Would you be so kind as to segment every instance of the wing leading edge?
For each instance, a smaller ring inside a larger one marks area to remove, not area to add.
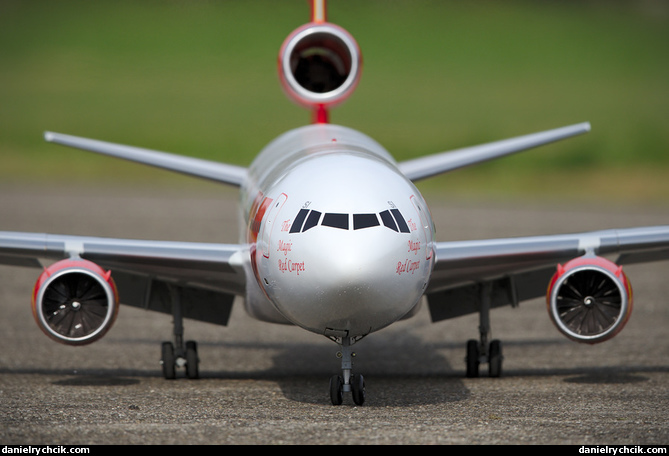
[[[590,123],[584,122],[578,124],[480,145],[430,155],[399,163],[399,168],[411,181],[416,181],[522,151],[585,133],[590,131]],[[47,131],[44,135],[46,141],[144,164],[239,187],[242,185],[247,175],[247,168],[243,167],[147,149]]]
[[[15,232],[0,232],[0,264],[41,267],[41,261],[57,261],[69,258],[79,258],[90,261],[106,269],[111,269],[120,293],[120,301],[125,304],[171,314],[169,294],[172,290],[178,290],[184,305],[184,317],[226,325],[235,295],[244,295],[246,280],[243,263],[244,246],[227,244],[136,240]]]
[[[620,265],[669,259],[669,226],[647,227],[598,231],[573,234],[437,243],[435,267],[426,294],[433,320],[437,321],[479,311],[480,299],[479,289],[482,284],[488,284],[493,306],[516,305],[521,301],[535,298],[545,295],[551,278],[555,272],[557,265],[583,255],[618,256],[616,263]]]
[[[585,122],[569,126],[475,146],[430,155],[399,163],[399,168],[409,180],[416,181],[458,169],[498,158],[588,132],[591,130],[589,122]]]
[[[246,168],[238,166],[190,157],[186,157],[174,154],[125,145],[51,132],[45,132],[44,137],[46,141],[110,156],[157,167],[189,175],[239,187],[244,181],[247,172]]]

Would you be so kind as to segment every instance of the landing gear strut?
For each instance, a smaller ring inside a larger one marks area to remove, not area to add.
[[[351,346],[355,341],[348,337],[342,337],[340,342],[341,350],[337,353],[337,357],[341,359],[342,375],[335,375],[330,378],[330,383],[329,388],[331,401],[333,405],[341,405],[343,401],[343,393],[351,392],[354,403],[360,406],[364,404],[365,400],[365,383],[364,378],[361,374],[352,375],[352,359],[356,354],[351,350]]]
[[[189,341],[183,342],[183,322],[182,309],[179,289],[174,287],[170,287],[170,292],[172,300],[173,326],[173,330],[174,342],[163,342],[161,348],[161,362],[164,379],[176,379],[176,368],[185,368],[186,372],[186,377],[190,379],[195,379],[199,378],[199,360],[197,352],[197,345],[195,341]]]
[[[480,337],[479,341],[471,339],[467,342],[466,351],[466,376],[469,378],[474,378],[479,376],[479,365],[482,363],[488,363],[489,373],[489,377],[500,377],[502,372],[502,363],[503,359],[501,341],[499,340],[493,340],[488,343],[490,331],[490,321],[489,317],[490,307],[491,283],[486,283],[481,286],[480,297],[481,308],[479,314],[480,321],[479,326]]]

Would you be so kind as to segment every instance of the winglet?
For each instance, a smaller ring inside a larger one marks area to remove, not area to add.
[[[564,139],[591,131],[590,122],[584,122],[578,124],[485,144],[431,155],[399,163],[399,168],[410,180],[415,181],[504,156]]]
[[[130,146],[118,144],[46,131],[43,135],[46,141],[110,156],[140,163],[189,175],[235,186],[241,186],[246,177],[247,171],[244,167],[216,162]]]

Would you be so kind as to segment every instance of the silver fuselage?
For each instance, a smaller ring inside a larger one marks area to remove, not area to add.
[[[259,155],[249,169],[248,179],[241,189],[241,206],[247,221],[242,240],[251,246],[251,266],[257,281],[249,281],[246,308],[254,317],[271,321],[287,321],[313,332],[330,336],[363,336],[393,323],[408,313],[417,305],[427,285],[433,265],[434,228],[426,203],[416,187],[399,172],[393,159],[385,149],[369,137],[349,128],[330,124],[314,124],[286,132],[269,144]]]

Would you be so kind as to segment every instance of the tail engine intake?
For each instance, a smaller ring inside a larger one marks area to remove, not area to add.
[[[356,41],[345,29],[330,23],[309,23],[297,29],[289,35],[282,45],[279,56],[279,73],[282,85],[288,96],[300,105],[311,108],[322,107],[326,108],[342,102],[352,93],[359,81],[361,70],[361,54]]]
[[[610,261],[600,257],[580,257],[559,267],[550,284],[547,295],[548,310],[552,320],[559,330],[570,339],[580,342],[592,344],[605,341],[616,335],[625,325],[631,313],[633,303],[631,286],[621,267]]]
[[[57,262],[46,269],[37,280],[33,293],[32,306],[33,314],[38,325],[50,338],[68,345],[84,345],[100,339],[111,327],[118,313],[119,303],[116,287],[110,273],[104,271],[97,265],[89,261],[78,259],[70,259]]]

